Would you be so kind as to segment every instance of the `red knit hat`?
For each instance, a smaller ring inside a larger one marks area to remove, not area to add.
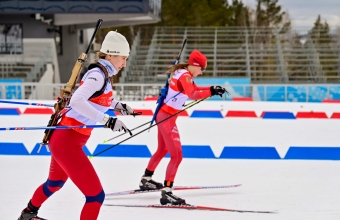
[[[197,50],[193,50],[190,55],[188,60],[188,64],[196,66],[200,66],[201,67],[206,68],[207,64],[207,60],[206,56],[199,51]]]

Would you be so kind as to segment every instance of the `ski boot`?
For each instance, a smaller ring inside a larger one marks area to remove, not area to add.
[[[152,180],[151,176],[143,176],[140,181],[139,186],[141,190],[156,190],[161,189],[163,188],[163,184],[155,181],[153,180]]]
[[[172,188],[170,187],[164,187],[161,192],[161,196],[160,203],[163,205],[171,204],[172,205],[186,205],[186,203],[184,199],[178,197],[172,193]]]
[[[24,209],[18,219],[19,220],[48,220],[43,218],[37,216],[37,212],[32,212],[28,211],[25,209]]]

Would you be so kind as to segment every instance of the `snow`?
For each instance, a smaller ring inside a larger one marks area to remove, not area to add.
[[[99,220],[116,219],[148,219],[177,220],[186,219],[213,219],[254,220],[321,219],[325,220],[340,219],[340,174],[340,162],[327,160],[289,160],[285,159],[271,160],[189,159],[184,158],[176,176],[175,185],[216,185],[243,184],[238,188],[182,191],[175,191],[175,194],[185,199],[190,204],[234,209],[255,210],[277,210],[276,214],[241,213],[195,210],[196,211],[167,209],[114,207],[103,206],[100,211]],[[209,145],[217,158],[225,146],[274,146],[283,159],[290,146],[316,146],[339,147],[338,129],[340,120],[331,119],[266,120],[259,118],[225,118],[217,119],[178,117],[178,125],[183,145]],[[31,197],[35,189],[47,179],[50,158],[46,156],[0,156],[0,220],[16,219]],[[131,158],[93,157],[92,162],[100,178],[106,193],[136,189],[148,162],[148,158]],[[228,110],[254,110],[258,116],[264,111],[287,111],[291,112],[306,111],[326,112],[329,117],[340,108],[338,104],[248,102],[204,102],[188,110],[189,116],[193,109],[220,109],[224,116]],[[50,220],[69,219],[78,219],[83,205],[85,201],[84,197],[71,181],[67,181],[63,188],[46,201],[38,214]],[[0,131],[0,142],[16,142],[23,143],[29,152],[43,139],[43,130],[35,131]],[[0,116],[1,127],[24,126],[46,126],[50,115],[27,115],[17,116]],[[153,193],[106,198],[105,203],[112,204],[159,204],[160,192]],[[147,145],[151,153],[155,152],[157,144],[155,128],[129,140],[123,144],[138,144]],[[92,154],[97,146],[104,140],[118,135],[107,129],[96,129],[86,145]],[[130,117],[118,116],[131,129],[151,120],[151,116]],[[168,158],[164,158],[155,173],[154,179],[163,182]],[[154,109],[155,103],[135,102],[130,105],[136,108]],[[114,144],[127,137],[126,135],[109,143]]]
[[[187,203],[198,205],[247,210],[277,210],[277,214],[239,213],[212,211],[141,208],[111,207],[102,206],[98,219],[178,219],[231,219],[235,220],[246,219],[340,219],[339,205],[340,201],[340,177],[337,172],[340,168],[340,163],[336,161],[270,160],[237,160],[215,159],[189,159],[185,158],[180,167],[176,178],[175,185],[221,185],[242,183],[241,187],[225,189],[218,189],[183,191],[174,191],[176,195],[186,199]],[[16,219],[29,200],[36,188],[47,179],[49,157],[31,156],[0,156],[1,165],[0,170],[1,179],[0,184],[0,219]],[[137,188],[141,176],[148,162],[148,158],[106,158],[96,157],[91,160],[101,180],[106,193]],[[68,181],[61,190],[56,193],[45,202],[40,210],[39,215],[50,220],[67,219],[79,219],[79,215],[85,200],[83,196],[71,181]],[[104,203],[115,204],[159,204],[160,192],[153,193],[106,198]],[[155,173],[154,179],[160,181],[164,179],[166,165],[169,159],[164,158]]]

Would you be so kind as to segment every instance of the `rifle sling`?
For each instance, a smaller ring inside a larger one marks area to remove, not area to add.
[[[100,90],[95,92],[89,99],[91,99],[99,96],[104,93],[105,89],[107,85],[109,79],[111,82],[111,84],[113,84],[112,79],[109,75],[107,70],[103,65],[98,62],[97,63],[93,63],[88,66],[88,70],[95,68],[98,68],[102,70],[102,71],[105,75],[104,85],[103,86]]]

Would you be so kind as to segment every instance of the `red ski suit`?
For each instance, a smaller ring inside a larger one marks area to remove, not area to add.
[[[179,132],[176,123],[177,116],[174,116],[157,125],[158,129],[158,146],[157,150],[153,155],[148,163],[147,170],[154,171],[163,157],[169,152],[171,158],[167,167],[166,173],[165,180],[170,182],[174,182],[177,170],[181,162],[183,157],[182,152],[182,147]],[[192,74],[186,70],[178,79],[174,78],[170,81],[169,89],[178,92],[178,94],[186,95],[189,98],[193,100],[197,100],[209,97],[211,96],[210,87],[197,87],[194,83]],[[168,100],[166,104],[164,100],[163,105],[157,115],[156,120],[157,123],[161,121],[175,113],[179,111],[179,110],[171,107],[171,105],[168,105],[169,101],[175,102],[178,96],[176,93],[175,97],[169,97],[169,91],[166,100]],[[184,103],[178,103],[177,106],[181,106],[182,110]],[[180,102],[184,100],[182,99]]]
[[[33,195],[31,202],[34,207],[39,207],[54,193],[62,187],[69,177],[72,181],[85,196],[85,203],[79,218],[82,220],[93,220],[97,219],[101,206],[105,198],[105,194],[100,181],[96,172],[90,161],[82,149],[91,135],[91,128],[75,129],[55,130],[53,133],[49,142],[51,153],[50,169],[47,181],[38,187]],[[77,91],[73,95],[70,103],[72,109],[64,113],[59,125],[67,126],[74,125],[91,125],[103,120],[104,113],[111,107],[115,106],[116,101],[112,99],[112,84],[108,82],[105,89],[102,94],[91,99],[90,96],[103,87],[105,78],[103,73],[97,68],[87,72],[84,76]],[[79,113],[83,110],[83,114]]]

